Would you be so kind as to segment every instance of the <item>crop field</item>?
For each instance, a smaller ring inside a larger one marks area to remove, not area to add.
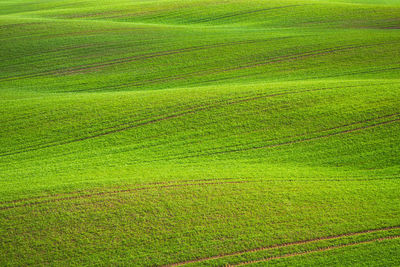
[[[400,0],[34,0],[0,0],[0,266],[313,266],[400,266]]]

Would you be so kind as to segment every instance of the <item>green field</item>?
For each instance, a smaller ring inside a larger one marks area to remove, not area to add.
[[[400,0],[29,0],[0,0],[0,266],[221,266],[225,265],[330,266],[400,266]]]

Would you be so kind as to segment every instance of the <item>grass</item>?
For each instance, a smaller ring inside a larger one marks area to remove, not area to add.
[[[399,185],[400,163],[400,96],[399,3],[390,0],[256,1],[232,0],[221,2],[209,0],[115,1],[68,0],[48,1],[0,1],[0,123],[0,266],[40,265],[114,265],[159,266],[175,264],[192,266],[238,264],[261,265],[399,265],[400,203]]]

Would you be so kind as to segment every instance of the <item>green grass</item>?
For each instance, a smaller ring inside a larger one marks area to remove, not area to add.
[[[126,1],[60,0],[54,1],[0,0],[0,255],[0,266],[53,265],[120,265],[149,266],[179,263],[194,266],[235,264],[292,266],[319,265],[356,265],[399,266],[400,204],[400,18],[400,2],[392,0],[315,0],[229,1],[199,0]]]

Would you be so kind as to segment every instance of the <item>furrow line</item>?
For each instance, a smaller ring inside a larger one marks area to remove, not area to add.
[[[362,71],[350,72],[338,74],[333,75],[329,75],[314,77],[310,77],[310,79],[314,79],[329,78],[335,78],[344,76],[348,76],[358,74],[367,74],[383,72],[392,70],[396,70],[400,69],[400,66],[395,66],[397,67],[383,68],[379,69],[375,69],[371,70],[372,69]],[[397,62],[396,64],[398,64]],[[300,80],[302,80],[301,78]]]
[[[147,187],[135,188],[119,190],[103,192],[94,193],[82,195],[66,197],[62,198],[51,199],[40,201],[27,203],[19,205],[6,206],[0,207],[0,211],[7,210],[24,207],[28,207],[40,205],[44,204],[53,203],[72,200],[79,199],[85,199],[90,198],[95,196],[112,195],[131,192],[140,191],[152,190],[156,189],[177,188],[182,188],[194,186],[211,185],[234,184],[239,184],[256,182],[258,181],[253,181],[247,180],[249,181],[229,181],[198,183],[174,184],[151,187]]]
[[[364,48],[382,45],[383,44],[371,44],[373,45],[344,46],[328,49],[330,48],[325,49],[310,51],[302,53],[287,55],[271,58],[266,61],[258,61],[239,66],[228,68],[218,68],[206,70],[192,72],[186,73],[182,75],[176,75],[164,77],[149,79],[144,81],[138,82],[130,82],[111,86],[95,88],[91,89],[86,89],[92,91],[106,89],[118,89],[130,86],[136,87],[165,82],[177,80],[185,80],[191,77],[202,77],[215,74],[235,71],[239,70],[252,68],[294,60],[296,60],[316,56],[330,54],[342,51],[351,50],[359,48]]]
[[[396,229],[400,229],[400,226],[392,226],[383,228],[376,229],[372,229],[356,232],[352,232],[338,235],[334,236],[330,236],[322,237],[311,239],[280,244],[279,244],[247,250],[244,250],[236,252],[223,254],[214,256],[201,258],[170,264],[163,266],[166,267],[181,266],[186,264],[195,263],[199,263],[211,260],[219,259],[229,257],[235,256],[239,256],[243,254],[256,252],[269,250],[288,247],[296,245],[302,245],[320,241],[324,241],[342,238],[345,237],[350,237],[365,234],[378,232],[392,230]]]
[[[201,76],[217,73],[227,72],[237,70],[256,67],[271,64],[283,62],[289,60],[294,60],[312,56],[320,55],[358,48],[370,47],[382,45],[382,43],[377,44],[363,45],[355,45],[341,46],[334,48],[321,49],[302,53],[280,56],[268,59],[266,62],[256,62],[251,64],[230,68],[199,71],[177,76],[178,75],[148,80],[138,83],[130,83],[112,86],[107,88],[118,88],[129,85],[136,86],[172,80],[183,79],[198,74]],[[170,50],[145,54],[126,58],[124,60],[130,60],[128,62],[136,60],[151,58],[173,54],[195,51],[215,47],[228,46],[230,45],[247,43],[249,41],[241,41],[237,42],[232,42],[226,44],[222,43],[214,45],[191,47],[174,50]],[[19,79],[40,77],[48,75],[52,75],[66,73],[89,68],[93,68],[101,66],[120,64],[111,62],[103,64],[95,63],[87,64],[88,67],[80,66],[69,68],[65,68],[25,75],[25,74],[1,78],[0,81],[5,81]],[[270,40],[286,38],[293,38],[291,37],[278,37],[276,38],[267,39],[266,41]],[[95,91],[99,89],[91,89]],[[117,61],[122,59],[116,59]],[[256,42],[255,40],[251,42]]]
[[[393,113],[395,114],[391,114],[365,120],[346,124],[338,126],[311,132],[307,133],[294,135],[290,136],[285,136],[280,138],[276,138],[265,140],[262,141],[264,142],[268,142],[277,141],[284,138],[286,139],[289,138],[303,137],[308,135],[310,134],[314,134],[321,133],[333,130],[347,127],[355,125],[373,121],[382,119],[386,118],[390,118],[395,116],[400,115],[400,113]],[[223,149],[234,148],[238,146],[237,144],[227,146],[219,147],[212,149],[206,151],[212,153],[213,151],[222,152],[217,150]],[[155,147],[163,145],[164,143],[160,144],[153,144],[155,145],[140,147],[143,148]],[[191,144],[205,142],[203,141],[207,141],[207,139],[201,139],[203,140],[198,140],[191,142]],[[201,156],[201,154],[197,152],[196,156]],[[224,137],[233,136],[231,135],[227,135]],[[240,133],[237,135],[239,135],[244,133]]]
[[[338,132],[320,136],[307,138],[298,140],[294,140],[286,142],[275,144],[259,146],[246,148],[235,149],[223,151],[219,151],[211,153],[198,154],[194,155],[190,155],[182,157],[166,158],[149,161],[147,162],[153,162],[163,160],[178,160],[204,156],[209,156],[221,154],[226,154],[231,153],[248,151],[260,149],[271,148],[300,143],[316,140],[324,138],[328,138],[334,136],[363,130],[376,127],[383,125],[392,123],[400,121],[400,119],[396,119],[388,121],[382,122],[371,125],[343,131]]]
[[[330,250],[343,248],[358,245],[367,244],[379,241],[390,240],[396,239],[400,238],[400,234],[396,236],[392,236],[374,239],[346,244],[334,246],[331,246],[308,251],[286,254],[278,256],[275,256],[263,259],[250,261],[237,264],[229,265],[226,266],[240,266],[258,263],[271,261],[272,260],[282,259],[296,256],[300,256],[314,253],[321,252],[330,251]]]
[[[201,111],[210,110],[215,108],[222,107],[221,105],[204,105],[194,109],[190,109],[184,112],[173,114],[163,117],[143,122],[117,129],[110,130],[108,131],[93,135],[66,141],[58,143],[53,143],[47,144],[42,146],[24,150],[11,152],[0,154],[0,157],[10,156],[12,155],[24,153],[57,146],[64,145],[87,140],[104,136],[143,126],[163,121],[180,117],[190,114],[194,114]],[[260,95],[248,98],[230,101],[226,102],[225,105],[230,105],[252,101],[264,98],[274,97],[279,96],[309,92],[328,90],[333,88],[320,88],[318,89],[311,89],[300,91],[290,92],[286,92],[271,94]]]
[[[223,43],[211,45],[197,46],[179,49],[146,54],[137,56],[116,59],[103,63],[94,63],[65,70],[57,73],[66,74],[81,73],[90,70],[96,70],[100,69],[104,67],[111,66],[119,64],[127,63],[139,60],[154,58],[165,56],[173,55],[192,52],[199,51],[212,48],[219,48],[227,46],[236,45],[249,44],[261,42],[291,38],[293,37],[279,37],[263,40],[257,40],[243,41]]]
[[[189,47],[171,50],[162,51],[142,54],[142,55],[133,56],[110,60],[105,62],[90,63],[88,64],[78,66],[63,68],[47,71],[29,74],[24,74],[0,78],[0,81],[5,81],[18,79],[39,77],[58,74],[73,73],[87,70],[100,68],[108,66],[140,60],[159,57],[190,52],[198,51],[211,48],[216,48],[234,45],[248,44],[282,39],[293,38],[293,37],[288,36],[286,37],[281,37],[271,38],[263,40],[256,40],[242,41],[221,43],[206,45]]]
[[[206,23],[212,21],[235,17],[252,14],[261,12],[266,11],[280,9],[288,8],[293,7],[306,6],[304,5],[288,5],[284,6],[280,6],[268,8],[253,10],[242,12],[238,12],[225,15],[217,17],[210,18],[206,18],[193,21],[190,21],[190,23]]]
[[[282,179],[281,177],[265,179],[251,180],[253,177],[225,178],[196,179],[188,180],[183,180],[163,181],[140,184],[139,185],[151,186],[164,185],[180,186],[180,183],[199,182],[220,182],[225,183],[225,181],[239,180],[233,182],[245,182],[243,183],[252,182],[278,183],[285,182],[301,182],[350,182],[348,181],[355,182],[377,181],[386,180],[395,180],[400,179],[400,176],[393,175],[395,176],[390,176],[374,177],[364,178],[364,176],[353,176],[349,177],[345,176],[340,176],[324,178],[318,177],[298,177],[291,179]],[[36,196],[0,202],[0,205],[18,204],[22,203],[23,205],[31,203],[23,203],[25,202],[34,201],[44,199],[45,201],[50,200],[56,200],[60,197],[79,197],[83,195],[87,195],[88,192],[95,192],[92,194],[99,194],[93,190],[84,190],[48,195]],[[124,188],[122,185],[117,187],[113,187],[111,193],[112,194],[117,191],[118,188]],[[129,190],[136,191],[136,188],[130,188],[126,189],[119,189],[122,190]],[[102,191],[101,194],[107,194],[108,191]],[[158,187],[151,187],[152,189]],[[20,207],[21,205],[15,205]],[[0,211],[2,207],[0,206]]]
[[[83,190],[63,193],[55,194],[44,196],[38,196],[32,197],[13,200],[0,202],[0,205],[11,204],[26,202],[41,199],[52,199],[57,198],[63,196],[73,196],[79,194],[86,194],[89,192],[93,192],[97,190],[95,189],[93,190]],[[163,185],[178,184],[183,183],[183,184],[187,183],[200,182],[217,182],[235,180],[241,180],[245,178],[231,178],[227,177],[229,178],[219,178],[199,179],[181,180],[165,181],[161,181],[139,184],[138,185],[144,186]],[[113,191],[110,192],[112,192],[118,189],[119,188],[125,188],[122,186],[118,186],[116,187],[112,187]]]
[[[2,154],[0,154],[0,157],[8,156],[18,154],[24,153],[57,146],[69,144],[99,137],[123,131],[142,126],[166,120],[183,116],[189,114],[193,114],[200,111],[209,110],[216,108],[221,107],[221,105],[217,105],[216,106],[214,102],[213,105],[200,105],[194,109],[190,109],[182,113],[177,114],[173,114],[169,116],[156,119],[145,122],[142,122],[134,125],[130,125],[126,127],[118,129],[113,129],[113,127],[109,127],[104,129],[112,129],[112,130],[89,136],[81,138],[70,140],[63,142],[57,142],[51,143],[38,147],[26,147],[30,149],[26,149]],[[356,87],[358,86],[349,86],[345,87],[339,87],[323,88],[303,90],[302,91],[275,93],[277,94],[262,94],[247,98],[240,98],[230,101],[217,101],[220,103],[224,103],[225,105],[229,105],[241,103],[259,99],[264,98],[286,95],[303,93],[308,92],[320,91],[329,90],[340,88],[345,88]],[[129,124],[128,122],[123,124]],[[397,115],[393,114],[392,116]]]

